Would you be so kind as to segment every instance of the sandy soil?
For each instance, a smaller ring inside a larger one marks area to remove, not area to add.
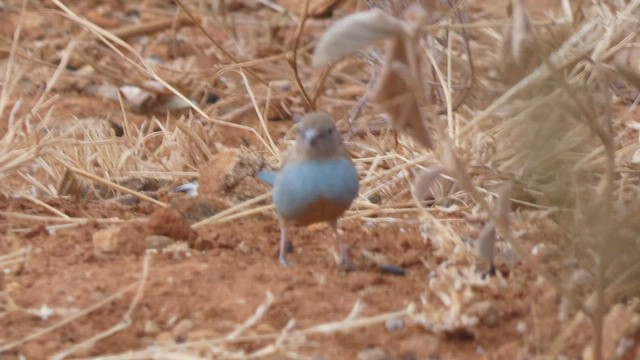
[[[358,302],[363,317],[401,310],[425,297],[432,268],[448,260],[446,256],[435,256],[429,241],[420,235],[419,224],[412,220],[367,224],[358,219],[343,222],[344,236],[352,245],[356,270],[347,274],[338,269],[331,251],[335,246],[329,229],[321,227],[292,231],[296,251],[289,256],[296,266],[282,269],[277,262],[277,242],[279,230],[274,219],[261,215],[199,230],[200,237],[211,242],[211,249],[199,251],[181,247],[150,256],[149,274],[140,300],[132,314],[129,327],[98,342],[89,350],[75,356],[115,353],[156,344],[176,343],[222,336],[249,318],[270,293],[273,297],[273,302],[257,326],[247,332],[251,335],[276,333],[290,321],[295,319],[297,329],[345,319]],[[491,314],[485,314],[488,324],[442,335],[431,334],[419,325],[405,322],[401,329],[389,330],[381,323],[326,335],[310,335],[301,347],[301,353],[322,358],[353,358],[368,348],[380,348],[391,358],[488,358],[511,359],[525,347],[532,352],[552,340],[558,331],[556,296],[524,268],[517,267],[507,279],[507,288],[487,292],[483,297],[491,303]],[[24,308],[37,310],[45,306],[65,314],[87,308],[137,281],[142,273],[143,256],[124,253],[104,258],[95,255],[91,236],[104,225],[90,224],[49,235],[37,229],[22,235],[6,236],[2,246],[3,254],[22,247],[32,249],[27,262],[20,270],[5,277],[5,286],[15,302]],[[51,333],[18,346],[8,354],[22,353],[28,358],[42,358],[102,332],[120,321],[132,302],[135,286],[124,295]],[[56,314],[46,319],[26,312],[15,311],[3,314],[0,336],[6,343],[60,321],[64,316]],[[103,217],[143,217],[151,211],[150,207],[130,208],[89,203],[84,205],[55,204],[67,213],[90,213],[99,210]],[[387,275],[367,263],[360,254],[362,250],[383,254],[390,262],[406,268],[406,276]],[[32,213],[41,212],[31,204],[4,199],[1,209]],[[230,346],[250,351],[264,345],[257,341],[239,342]],[[2,232],[29,224],[4,219]]]

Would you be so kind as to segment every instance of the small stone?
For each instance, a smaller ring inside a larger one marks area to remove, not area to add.
[[[119,240],[116,233],[120,230],[116,227],[100,230],[93,234],[92,241],[94,246],[94,250],[97,254],[114,253],[118,250],[119,246]]]
[[[151,249],[160,250],[165,248],[173,243],[175,241],[170,237],[162,235],[150,235],[145,238],[145,241],[147,249]]]
[[[545,244],[543,243],[539,243],[535,245],[534,245],[531,250],[531,254],[535,259],[540,260],[544,258],[548,255],[548,250]]]
[[[96,256],[103,256],[113,254],[142,254],[146,249],[146,245],[144,240],[146,236],[144,229],[141,223],[136,221],[129,221],[119,226],[106,229],[100,230],[93,234],[92,239]]]
[[[186,340],[189,332],[190,332],[193,327],[193,321],[189,319],[183,319],[177,323],[173,328],[172,330],[172,334],[175,340],[180,342]]]
[[[519,321],[516,326],[516,329],[518,333],[523,334],[527,332],[528,331],[528,327],[526,323],[523,321]]]
[[[573,285],[578,287],[585,286],[593,282],[593,278],[592,274],[588,271],[584,269],[578,269],[573,272],[573,273],[571,278]]]
[[[382,203],[382,199],[380,195],[378,194],[372,194],[366,199],[373,204],[380,204]]]
[[[170,345],[175,344],[174,336],[173,336],[172,332],[168,331],[163,331],[156,336],[155,341],[157,345]]]
[[[147,320],[145,323],[144,328],[143,330],[145,334],[150,335],[154,335],[159,333],[160,332],[160,328],[157,323],[152,320]]]
[[[404,329],[405,325],[403,319],[399,318],[394,318],[396,319],[390,319],[386,320],[384,324],[386,329],[389,331],[396,331]]]

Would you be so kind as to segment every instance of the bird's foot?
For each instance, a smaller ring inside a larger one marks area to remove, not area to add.
[[[290,241],[288,239],[285,243],[285,248],[284,250],[286,254],[293,252],[293,243]]]
[[[356,268],[355,267],[348,253],[348,247],[346,246],[342,246],[341,245],[338,265],[340,269],[346,272],[350,272],[354,270]]]
[[[285,268],[290,267],[290,265],[289,263],[284,256],[280,256],[279,258],[279,262],[281,266]]]

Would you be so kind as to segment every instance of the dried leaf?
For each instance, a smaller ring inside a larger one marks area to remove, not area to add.
[[[429,196],[433,196],[433,192],[432,188],[436,183],[438,176],[443,173],[444,169],[441,165],[433,165],[422,171],[415,179],[413,192],[415,197],[420,200],[424,199]]]
[[[403,22],[379,9],[375,8],[370,10],[356,13],[347,16],[337,21],[324,32],[315,49],[312,62],[314,66],[323,66],[331,63],[355,51],[372,44],[377,41],[390,36],[401,34],[404,27]]]
[[[458,173],[458,168],[457,159],[451,147],[443,147],[442,162],[446,170],[449,175],[455,178],[459,178]]]
[[[512,57],[516,64],[521,65],[526,64],[526,51],[527,45],[532,41],[532,27],[525,0],[513,0],[511,3],[511,13],[512,21],[506,39],[506,52]]]
[[[511,203],[510,199],[512,188],[511,182],[507,182],[507,183],[501,186],[497,191],[497,201],[496,208],[498,216],[503,219],[509,227],[509,217],[511,210]]]
[[[496,239],[496,234],[494,222],[490,221],[484,224],[484,226],[478,237],[477,242],[477,250],[480,258],[492,266],[494,262],[494,246]]]
[[[413,191],[415,198],[420,200],[433,199],[435,202],[448,207],[450,205],[448,204],[440,202],[447,198],[456,184],[456,181],[448,177],[440,175],[450,175],[447,171],[445,167],[440,164],[436,164],[427,168],[417,175],[414,185]]]
[[[408,135],[422,145],[428,148],[433,148],[433,141],[422,117],[416,93],[410,82],[419,80],[413,77],[410,64],[419,64],[418,54],[408,52],[410,48],[418,48],[407,35],[397,36],[389,43],[384,66],[380,78],[372,92],[371,100],[381,106],[390,117],[395,129]],[[409,56],[415,57],[410,60]]]

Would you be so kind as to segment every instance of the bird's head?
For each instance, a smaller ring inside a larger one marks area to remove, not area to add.
[[[296,150],[306,157],[311,158],[327,158],[341,156],[345,155],[345,151],[342,139],[337,129],[334,121],[328,114],[321,112],[313,112],[305,115],[301,118],[297,125],[298,134],[296,146]]]

